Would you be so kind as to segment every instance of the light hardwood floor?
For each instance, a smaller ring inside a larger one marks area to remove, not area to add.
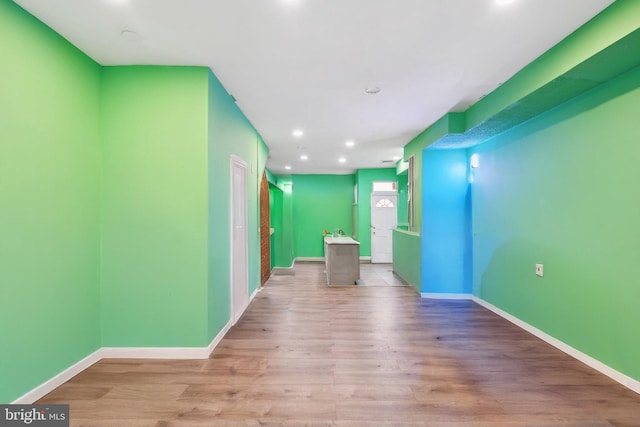
[[[412,288],[396,284],[387,270],[373,271],[381,266],[363,266],[363,276],[370,286],[326,287],[322,264],[297,264],[294,275],[272,276],[245,313],[207,360],[102,360],[45,397],[39,403],[70,403],[72,426],[338,426],[351,427],[386,426],[499,427],[550,426],[577,427],[640,426],[640,396],[575,360],[470,301],[422,301]]]

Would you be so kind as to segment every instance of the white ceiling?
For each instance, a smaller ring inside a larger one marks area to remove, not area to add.
[[[463,111],[613,2],[613,0],[516,0],[500,6],[499,0],[14,0],[102,65],[145,64],[210,66],[270,148],[269,169],[276,173],[350,173],[359,168],[394,166],[383,162],[401,156],[405,144],[448,111]],[[365,93],[366,87],[377,86],[382,90],[374,95]],[[291,134],[296,127],[304,130],[304,136],[298,139]],[[347,139],[355,142],[353,149],[345,146]],[[308,161],[299,160],[301,153],[310,156]],[[342,165],[336,160],[343,155],[347,161]]]

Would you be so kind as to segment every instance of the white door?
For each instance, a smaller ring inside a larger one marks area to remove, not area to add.
[[[231,252],[231,301],[232,321],[234,325],[239,319],[249,304],[248,283],[248,236],[247,225],[248,221],[247,202],[247,164],[240,158],[231,155]]]
[[[376,192],[371,194],[371,263],[390,263],[393,261],[392,247],[392,234],[393,230],[397,225],[397,192]]]

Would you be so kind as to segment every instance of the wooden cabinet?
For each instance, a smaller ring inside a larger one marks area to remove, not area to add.
[[[327,283],[333,285],[355,285],[360,276],[359,257],[359,247],[360,243],[349,237],[325,237],[324,240],[326,276],[327,276]]]

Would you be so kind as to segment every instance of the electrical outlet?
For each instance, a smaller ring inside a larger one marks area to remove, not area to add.
[[[543,277],[543,264],[536,264],[535,267],[535,271],[537,276]]]

